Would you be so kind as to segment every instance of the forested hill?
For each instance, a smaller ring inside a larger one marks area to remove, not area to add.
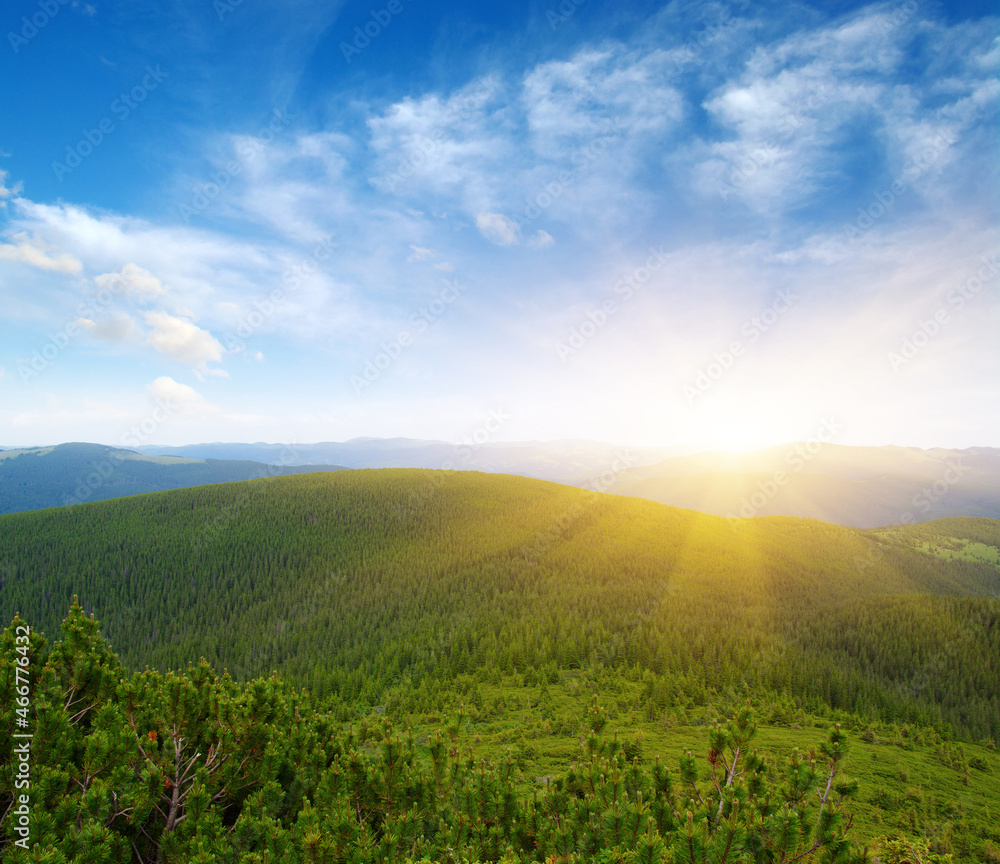
[[[950,724],[963,734],[997,737],[1000,730],[1000,571],[982,550],[998,546],[994,520],[950,520],[936,545],[927,543],[927,524],[879,534],[794,518],[727,519],[520,477],[413,469],[381,469],[305,475],[198,487],[0,518],[0,613],[9,621],[16,612],[36,628],[55,633],[74,594],[103,621],[103,631],[128,667],[181,667],[201,656],[242,679],[277,668],[324,698],[371,705],[402,680],[419,687],[466,673],[491,676],[531,670],[612,667],[645,670],[652,675],[644,697],[653,712],[677,704],[702,704],[714,694],[786,694],[873,716]]]
[[[87,443],[68,443],[49,447],[0,451],[0,514],[101,500],[143,493],[198,485],[319,471],[345,470],[341,466],[331,465],[269,465],[258,462],[239,460],[202,459],[141,455],[135,451]],[[274,458],[282,458],[277,451]]]

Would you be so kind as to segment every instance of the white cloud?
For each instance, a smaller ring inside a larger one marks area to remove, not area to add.
[[[8,176],[8,172],[0,168],[0,208],[5,207],[7,202],[1,200],[20,193],[23,187],[22,181],[15,183],[13,187],[8,188],[6,185],[6,179]]]
[[[468,212],[473,212],[491,205],[503,190],[506,179],[499,167],[518,157],[510,122],[510,107],[503,102],[504,89],[499,79],[489,76],[475,81],[445,98],[433,93],[416,99],[406,98],[369,120],[370,146],[375,155],[375,167],[380,176],[371,178],[372,185],[381,192],[407,196],[424,193],[459,196]]]
[[[409,248],[412,250],[412,254],[408,256],[406,260],[410,263],[427,262],[439,257],[439,253],[433,249],[416,246],[411,244]],[[450,262],[444,261],[440,261],[433,264],[434,269],[445,272],[453,272],[455,268]]]
[[[208,403],[194,388],[176,381],[168,376],[160,376],[147,386],[147,391],[154,400],[161,400],[165,403],[175,405],[182,411],[187,408],[203,408],[208,407]]]
[[[545,248],[552,246],[555,242],[554,238],[547,232],[540,229],[526,242],[529,247],[538,249]]]
[[[144,316],[145,323],[153,329],[147,335],[146,342],[158,351],[165,354],[202,372],[217,374],[219,370],[207,370],[207,363],[221,361],[224,351],[223,346],[206,330],[200,328],[190,321],[179,318],[164,312],[147,312]]]
[[[492,76],[479,79],[449,95],[431,94],[399,101],[368,121],[376,175],[369,180],[377,191],[425,204],[427,195],[447,197],[470,216],[524,209],[526,197],[533,200],[566,170],[572,174],[572,195],[562,195],[548,214],[556,219],[594,220],[593,200],[620,194],[622,203],[636,201],[621,185],[631,185],[630,174],[663,146],[663,137],[676,131],[685,113],[683,98],[671,82],[677,63],[676,53],[657,49],[635,51],[620,43],[608,43],[599,49],[585,48],[566,61],[544,63],[529,69],[513,87]],[[601,207],[602,217],[617,218],[618,207]]]
[[[258,423],[266,419],[260,415],[231,413],[209,402],[195,389],[168,376],[159,376],[145,388],[151,401],[168,409],[170,421],[193,421],[199,424],[209,421],[243,425],[250,423]]]
[[[411,263],[426,261],[436,257],[437,253],[433,249],[419,247],[411,244],[409,248],[413,250],[411,255],[407,257],[407,261]]]
[[[509,246],[519,244],[520,228],[510,219],[502,214],[483,212],[476,215],[476,225],[482,235],[491,242],[500,246]]]
[[[123,290],[126,296],[136,297],[142,299],[159,296],[168,292],[169,288],[147,270],[132,263],[126,263],[119,272],[104,273],[93,278],[99,288],[115,292]]]
[[[151,223],[143,219],[90,210],[69,204],[45,205],[19,198],[17,227],[50,239],[84,262],[87,271],[110,277],[124,269],[134,290],[145,293],[133,296],[149,308],[165,304],[170,314],[190,318],[215,331],[222,327],[234,327],[252,306],[247,298],[264,297],[291,271],[309,266],[313,271],[268,322],[271,326],[301,336],[329,335],[331,326],[348,333],[357,330],[361,316],[350,296],[351,284],[345,277],[333,278],[329,247],[321,267],[316,269],[315,244],[300,246],[280,240],[248,242],[237,236],[184,225]],[[32,295],[36,303],[66,304],[53,284],[47,297]],[[387,269],[381,256],[375,261],[365,259],[356,268],[366,275],[378,268]],[[5,300],[8,309],[27,300],[11,287]],[[154,294],[155,283],[146,279],[158,279],[166,293]],[[122,262],[133,262],[133,268],[121,268]],[[407,237],[413,237],[412,226],[406,225]],[[52,321],[52,325],[65,323],[64,317]],[[233,309],[240,310],[234,321]]]
[[[312,243],[322,240],[328,233],[330,219],[349,219],[355,210],[343,179],[350,165],[346,156],[355,146],[349,137],[331,132],[293,135],[279,131],[272,142],[265,145],[260,139],[248,136],[233,136],[230,140],[231,151],[243,165],[241,182],[234,180],[213,206],[220,214],[255,221],[269,226],[282,236],[298,242]]]
[[[127,410],[122,408],[119,402],[80,398],[74,394],[65,398],[51,393],[45,393],[43,410],[23,410],[10,414],[10,425],[21,428],[32,429],[31,435],[36,435],[40,441],[50,440],[54,443],[59,440],[73,440],[71,436],[78,435],[81,428],[94,428],[100,426],[117,431],[119,424],[135,417]],[[105,435],[100,434],[91,437],[99,439]]]
[[[559,158],[572,148],[602,135],[610,122],[624,132],[627,138],[634,141],[649,133],[661,133],[680,122],[684,115],[684,102],[680,94],[669,82],[676,67],[676,57],[670,52],[659,49],[638,54],[616,43],[599,49],[582,49],[568,60],[547,62],[532,69],[524,78],[522,96],[535,148],[545,156]]]
[[[225,370],[220,368],[209,368],[211,369],[197,370],[199,369],[194,370],[195,377],[200,381],[204,381],[204,375],[208,375],[209,377],[226,378],[230,377],[229,373]]]
[[[261,274],[271,274],[283,265],[272,245],[244,242],[237,238],[209,231],[168,224],[154,224],[142,219],[106,213],[94,213],[84,208],[67,204],[49,205],[18,199],[18,208],[22,215],[19,222],[42,236],[50,237],[87,264],[92,273],[108,274],[124,262],[140,262],[170,288],[168,295],[175,297],[178,304],[188,306],[200,316],[220,300],[231,299],[245,292],[249,281]]]
[[[862,205],[899,166],[927,147],[939,128],[958,128],[983,145],[994,133],[980,120],[995,107],[997,49],[982,39],[924,19],[926,7],[897,30],[886,29],[886,5],[816,26],[828,16],[792,10],[786,18],[751,8],[739,23],[694,41],[685,32],[647,27],[626,45],[607,40],[588,48],[450,93],[410,90],[411,97],[369,110],[368,141],[282,131],[255,155],[204,215],[232,233],[162,224],[64,205],[29,205],[24,228],[83,260],[88,275],[142,265],[150,286],[133,294],[142,312],[164,316],[159,326],[132,308],[139,339],[165,354],[209,376],[226,374],[210,364],[236,365],[218,343],[239,351],[229,339],[288,273],[306,264],[314,270],[248,338],[241,358],[262,358],[281,372],[293,369],[280,341],[294,333],[335,377],[399,326],[430,282],[454,270],[453,260],[478,281],[476,300],[450,310],[420,352],[412,352],[371,390],[392,404],[392,388],[407,377],[464,390],[463,371],[433,366],[456,345],[473,343],[489,356],[503,330],[552,359],[551,345],[646,257],[646,245],[665,243],[679,262],[642,289],[561,374],[599,362],[621,378],[664,333],[671,334],[657,369],[682,366],[685,376],[740,334],[741,322],[765,306],[771,286],[790,285],[818,301],[831,294],[884,292],[891,260],[852,264],[878,244],[890,243],[904,218],[918,224],[925,215],[946,227],[958,209],[926,202],[927,185],[942,173],[941,185],[968,196],[960,211],[973,229],[989,210],[971,212],[997,176],[961,162],[961,148],[943,155],[915,190],[854,245],[846,244],[829,222]],[[835,341],[800,340],[792,347],[815,352],[810,374],[820,377],[861,340],[892,343],[879,332],[864,335],[854,317],[841,329],[833,319],[849,315],[830,304],[812,325],[805,298],[712,396],[722,395],[799,331],[837,330]],[[31,296],[54,317],[72,318],[81,281],[29,273],[45,290],[25,290],[11,278],[8,297]],[[752,166],[738,193],[760,213],[794,213],[795,229],[786,233],[719,198],[714,183],[745,164]],[[528,298],[542,308],[537,339],[529,339],[521,321],[503,322],[503,310]],[[496,255],[479,237],[499,246],[545,250],[558,240],[562,254],[504,254],[511,268],[497,274],[481,264]],[[88,314],[86,329],[99,339],[126,335],[129,325],[106,312]],[[528,366],[504,359],[478,392],[498,388]],[[328,257],[314,262],[304,241],[321,230],[337,238]],[[908,293],[936,304],[940,285],[909,276]],[[532,363],[524,381],[550,395],[560,384]],[[255,139],[226,137],[218,166]],[[679,64],[662,49],[686,37],[689,56]],[[681,381],[664,389],[663,430]],[[903,335],[922,311],[907,306],[897,325]],[[692,198],[691,184],[714,199],[715,209]],[[651,385],[646,377],[634,390],[637,405]],[[595,140],[594,158],[572,159]],[[980,167],[993,150],[978,145]],[[901,48],[919,27],[923,38]],[[883,361],[876,348],[866,360]],[[863,379],[863,363],[850,368]]]
[[[972,40],[962,26],[952,28],[879,3],[826,26],[796,32],[779,41],[758,46],[737,78],[725,82],[709,95],[702,106],[725,131],[715,138],[694,143],[686,152],[696,154],[693,171],[672,154],[666,157],[688,171],[706,198],[735,194],[756,210],[776,212],[802,204],[816,192],[837,183],[849,183],[856,170],[860,147],[865,147],[870,168],[882,161],[888,174],[897,178],[935,141],[960,139],[967,128],[984,120],[995,108],[999,86],[994,72],[979,64],[988,35]],[[917,38],[937,46],[930,66],[948,61],[945,69],[926,68],[915,77],[902,72],[907,60]],[[961,158],[962,147],[947,146],[921,178],[919,186],[930,186],[946,167]],[[956,54],[956,40],[971,42]],[[866,142],[858,132],[865,129]]]
[[[13,234],[14,244],[0,244],[0,260],[8,260],[24,263],[42,270],[70,274],[78,273],[82,268],[82,263],[77,259],[67,254],[63,254],[53,257],[48,254],[39,240],[30,240],[25,232]]]
[[[83,318],[77,319],[75,323],[95,338],[115,342],[129,342],[138,340],[141,334],[137,324],[131,317],[125,314],[119,313],[107,320],[101,321],[95,321]]]

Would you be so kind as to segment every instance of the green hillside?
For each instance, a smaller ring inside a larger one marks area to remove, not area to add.
[[[49,864],[219,864],[275,864],[399,862],[604,862],[662,864],[836,862],[863,864],[866,848],[852,841],[852,808],[860,784],[843,773],[852,747],[842,727],[801,735],[801,742],[820,739],[820,753],[791,749],[760,730],[749,706],[699,737],[698,750],[708,749],[708,771],[685,746],[690,736],[679,736],[651,763],[643,757],[640,744],[605,732],[612,718],[597,699],[572,724],[580,733],[560,776],[526,780],[524,755],[485,753],[463,708],[431,734],[398,733],[384,717],[377,729],[344,727],[302,693],[273,677],[241,686],[202,663],[179,675],[146,671],[129,678],[78,605],[63,624],[63,640],[51,647],[20,618],[1,634],[0,703],[0,859],[6,864],[34,861]]]
[[[190,486],[311,472],[345,470],[340,466],[284,466],[241,460],[199,459],[165,456],[142,455],[133,451],[88,443],[69,443],[50,447],[0,451],[0,514],[82,503]]]
[[[0,641],[0,861],[56,864],[338,862],[777,862],[997,864],[1000,760],[994,744],[1000,727],[1000,570],[1000,522],[959,518],[867,532],[793,517],[734,520],[514,476],[384,468],[197,487],[0,517],[0,614],[14,622]],[[21,713],[32,731],[30,831],[39,855],[16,848],[14,787]],[[40,633],[57,634],[74,594],[101,618],[103,637],[78,605],[62,625],[62,642],[45,644]],[[16,708],[22,652],[29,707]]]
[[[74,595],[102,620],[105,634],[128,667],[178,668],[201,656],[241,680],[277,669],[325,698],[349,705],[377,704],[398,683],[441,682],[482,669],[497,677],[547,669],[637,668],[654,675],[644,699],[649,711],[771,693],[887,721],[916,721],[977,739],[1000,734],[1000,569],[985,560],[944,558],[921,551],[917,525],[890,537],[794,518],[730,520],[523,478],[462,472],[386,469],[310,475],[192,488],[59,510],[9,515],[0,519],[0,613],[9,620],[16,611],[46,632],[55,632]],[[973,519],[947,529],[989,538],[997,523]]]

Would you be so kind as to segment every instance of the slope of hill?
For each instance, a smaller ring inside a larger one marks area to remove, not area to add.
[[[934,555],[911,526],[886,537],[808,520],[784,518],[728,520],[636,499],[604,495],[530,479],[480,473],[385,469],[307,475],[201,487],[0,518],[0,614],[9,620],[17,610],[39,628],[54,633],[74,593],[105,622],[105,632],[128,666],[178,667],[201,655],[242,679],[277,668],[335,701],[372,704],[398,682],[450,682],[467,672],[503,675],[545,669],[639,668],[658,676],[645,697],[649,705],[704,704],[711,694],[782,693],[874,717],[948,724],[970,735],[1000,736],[1000,570],[987,559]],[[997,526],[987,519],[946,525],[950,541],[983,542]]]
[[[582,440],[495,443],[484,440],[485,426],[460,444],[429,440],[360,438],[341,443],[297,444],[207,444],[172,447],[143,446],[134,452],[83,444],[0,452],[0,513],[213,482],[290,474],[305,470],[396,467],[472,470],[520,475],[651,500],[722,516],[798,516],[863,528],[957,516],[1000,518],[1000,450],[991,447],[956,450],[895,447],[857,447],[803,442],[751,453],[689,452],[690,448],[633,448]],[[31,452],[46,459],[18,460],[21,452]],[[125,466],[124,459],[149,462]]]
[[[856,447],[802,442],[746,454],[704,453],[668,459],[655,465],[635,467],[619,474],[609,491],[725,516],[785,515],[812,518],[863,528],[930,520],[947,516],[975,516],[1000,519],[1000,450],[991,447],[957,450],[892,447]]]
[[[50,447],[0,451],[0,514],[93,501],[190,486],[316,471],[343,470],[341,466],[272,466],[255,462],[140,455],[134,451],[87,443],[68,443]]]
[[[383,713],[341,719],[276,676],[238,684],[202,663],[165,676],[148,670],[129,677],[87,616],[76,605],[63,625],[63,640],[51,645],[18,618],[0,637],[5,656],[15,657],[31,687],[16,687],[13,674],[0,675],[0,705],[35,704],[0,713],[0,771],[9,778],[30,774],[30,796],[19,798],[10,782],[0,787],[0,810],[15,815],[0,821],[0,859],[103,864],[125,861],[162,862],[496,862],[532,864],[539,861],[704,864],[708,861],[789,862],[992,864],[1000,834],[994,815],[1000,802],[1000,758],[990,746],[952,743],[930,729],[859,723],[837,724],[780,702],[755,712],[751,707],[670,711],[667,715],[640,717],[634,706],[654,678],[600,669],[486,680],[488,669],[461,676],[451,693],[400,687],[401,700]],[[29,769],[21,768],[26,715],[35,730]],[[24,824],[40,851],[22,856],[13,843],[24,838]]]
[[[338,464],[353,468],[405,467],[439,469],[451,468],[513,474],[563,482],[580,475],[603,472],[616,463],[639,466],[658,462],[670,456],[693,452],[692,447],[628,447],[588,440],[493,442],[490,437],[504,418],[486,423],[466,436],[462,443],[406,438],[357,438],[344,442],[329,442],[294,445],[292,458],[284,463]],[[137,449],[146,454],[203,458],[240,459],[273,462],[287,447],[281,444],[209,443],[176,447],[144,446]]]

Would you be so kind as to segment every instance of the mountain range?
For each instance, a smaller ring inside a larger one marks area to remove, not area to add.
[[[678,507],[729,517],[787,515],[862,528],[921,522],[949,516],[1000,518],[1000,448],[926,449],[896,446],[865,447],[806,441],[745,453],[714,451],[691,452],[692,448],[630,447],[585,440],[482,442],[473,437],[462,443],[404,438],[357,438],[349,441],[306,444],[256,443],[210,443],[171,447],[147,445],[130,450],[80,443],[0,451],[0,514],[202,484],[317,471],[374,468],[456,469],[531,477],[599,491],[645,498]]]
[[[16,449],[0,451],[0,514],[80,503],[190,486],[316,471],[342,470],[340,466],[281,466],[243,460],[202,459],[144,455],[134,451],[88,443],[67,443],[49,447]]]
[[[476,470],[491,473],[503,473],[573,484],[576,479],[603,472],[617,462],[626,467],[653,464],[670,457],[693,453],[698,449],[690,446],[656,447],[630,447],[582,439],[568,439],[548,441],[498,442],[486,441],[486,424],[459,443],[425,439],[360,437],[343,442],[325,442],[309,444],[213,443],[169,447],[148,445],[137,447],[137,452],[150,455],[224,459],[242,459],[290,465],[335,464],[353,468],[374,468],[389,467]]]
[[[815,442],[800,442],[743,454],[707,452],[670,458],[653,465],[633,467],[617,474],[607,490],[618,494],[642,497],[679,507],[731,517],[783,515],[812,518],[867,529],[890,524],[922,522],[947,516],[968,516],[1000,518],[1000,449],[981,447],[962,449],[923,449],[897,446],[855,447]]]

